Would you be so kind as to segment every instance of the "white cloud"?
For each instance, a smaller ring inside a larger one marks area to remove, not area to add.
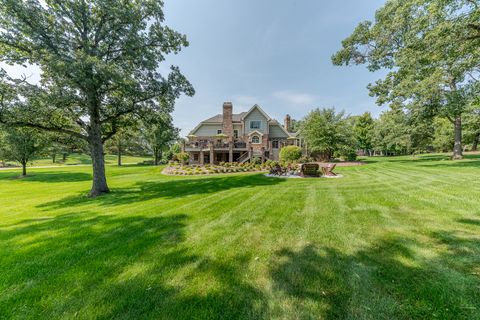
[[[316,97],[314,95],[286,90],[284,91],[277,91],[272,94],[273,97],[277,99],[281,100],[286,103],[296,106],[309,106],[314,102],[316,101]]]

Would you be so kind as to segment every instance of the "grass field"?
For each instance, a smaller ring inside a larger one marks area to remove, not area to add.
[[[75,165],[88,165],[92,163],[89,155],[85,154],[69,154],[65,162],[63,160],[61,155],[57,155],[56,161],[54,164],[51,158],[36,158],[29,162],[28,166],[52,166]],[[136,164],[143,161],[148,160],[152,160],[152,158],[144,157],[123,155],[122,158],[122,162],[126,164]],[[106,155],[105,160],[106,164],[117,164],[117,155]],[[20,166],[20,164],[13,162],[7,162],[8,165]],[[0,165],[1,168],[1,162]]]
[[[480,319],[480,156],[473,156],[461,162],[448,161],[446,156],[431,155],[416,158],[406,157],[373,159],[365,166],[338,168],[343,179],[275,179],[256,174],[200,177],[162,177],[159,167],[109,166],[107,170],[112,193],[95,199],[84,197],[90,188],[90,167],[31,169],[29,178],[17,179],[18,172],[0,170],[0,318],[33,319],[298,319]]]

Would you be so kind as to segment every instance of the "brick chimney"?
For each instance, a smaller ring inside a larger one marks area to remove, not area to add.
[[[233,106],[231,102],[224,102],[223,107],[223,134],[224,134],[228,136],[228,141],[233,140],[233,125],[232,120]]]
[[[290,132],[291,126],[291,118],[289,114],[288,113],[285,117],[284,122],[284,127],[287,132]]]

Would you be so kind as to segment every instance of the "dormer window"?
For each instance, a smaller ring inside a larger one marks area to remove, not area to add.
[[[261,127],[261,121],[257,120],[253,120],[251,121],[250,122],[250,129],[260,129]]]
[[[258,144],[260,143],[260,139],[259,136],[255,135],[253,137],[252,135],[251,142],[254,144]]]

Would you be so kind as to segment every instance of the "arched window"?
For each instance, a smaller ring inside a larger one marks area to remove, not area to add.
[[[260,140],[258,136],[254,135],[255,136],[252,136],[251,142],[255,144],[259,144],[260,142]]]

